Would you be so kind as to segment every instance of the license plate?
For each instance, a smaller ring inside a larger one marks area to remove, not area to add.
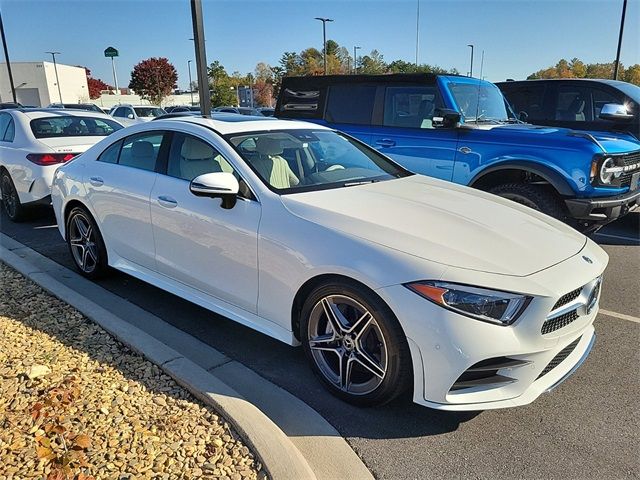
[[[633,174],[631,178],[630,189],[632,191],[637,190],[640,186],[640,172],[638,172]]]

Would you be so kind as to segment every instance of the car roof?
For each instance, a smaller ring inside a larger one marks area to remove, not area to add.
[[[62,116],[92,117],[110,119],[108,120],[117,121],[112,117],[106,114],[94,111],[67,109],[43,108],[18,108],[11,111],[19,112],[26,115],[28,118],[33,119],[49,117]]]
[[[536,79],[514,80],[509,80],[500,82],[496,82],[496,84],[503,85],[515,84],[519,83],[540,82],[560,82],[573,81],[588,82],[606,84],[617,87],[628,84],[626,82],[618,80],[607,79],[587,78],[555,78],[553,79]]]
[[[238,133],[261,131],[283,130],[292,129],[314,129],[331,130],[326,127],[312,123],[299,121],[274,119],[273,117],[266,117],[248,116],[233,114],[221,114],[211,118],[206,118],[198,116],[186,116],[164,119],[158,121],[175,122],[181,122],[197,124],[214,130],[223,135]]]

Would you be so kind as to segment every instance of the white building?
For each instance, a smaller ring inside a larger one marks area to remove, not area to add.
[[[24,105],[40,106],[45,107],[52,103],[59,103],[62,99],[62,103],[84,103],[89,102],[89,94],[86,75],[84,68],[61,64],[57,64],[58,77],[60,85],[60,94],[59,92],[53,62],[12,62],[11,64],[17,101]],[[0,102],[9,102],[13,101],[7,68],[5,63],[0,63]]]

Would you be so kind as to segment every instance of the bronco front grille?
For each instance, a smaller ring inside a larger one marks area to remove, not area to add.
[[[545,321],[541,329],[541,333],[544,335],[552,332],[564,327],[568,325],[574,321],[579,318],[579,316],[576,309],[554,318],[549,320]]]
[[[617,165],[627,166],[632,165],[640,163],[640,152],[631,154],[619,157],[617,157],[623,161]],[[640,168],[635,168],[635,169],[628,171],[622,173],[619,179],[621,187],[629,187],[630,185],[632,176],[636,173],[640,171]]]
[[[542,371],[536,380],[541,378],[555,368],[567,358],[571,354],[578,344],[581,338],[580,337],[574,341],[559,352]]]

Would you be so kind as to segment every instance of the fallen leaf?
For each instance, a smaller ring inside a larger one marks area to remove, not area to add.
[[[89,448],[91,444],[91,440],[89,436],[85,434],[81,434],[76,437],[74,441],[76,445],[84,449]]]

